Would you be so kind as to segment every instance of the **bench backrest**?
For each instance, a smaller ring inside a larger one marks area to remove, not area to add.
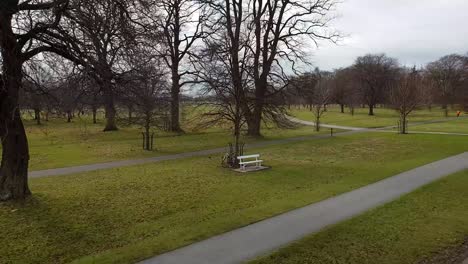
[[[261,156],[258,154],[256,154],[254,155],[239,156],[237,157],[239,160],[248,159],[254,158],[258,158]]]

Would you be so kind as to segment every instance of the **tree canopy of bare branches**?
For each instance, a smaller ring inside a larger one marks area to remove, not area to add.
[[[204,0],[205,4],[212,9],[215,15],[205,25],[211,33],[209,42],[214,46],[221,42],[226,42],[224,51],[229,55],[233,85],[239,86],[245,81],[250,85],[239,90],[244,93],[243,110],[248,126],[248,135],[259,137],[262,119],[270,117],[280,121],[275,116],[284,112],[275,102],[272,98],[288,86],[289,76],[285,69],[286,65],[295,72],[297,62],[307,63],[304,51],[304,41],[309,40],[316,42],[320,40],[337,40],[338,34],[327,31],[328,24],[333,18],[332,13],[337,2],[333,0],[294,1],[276,0],[265,1],[261,0],[248,1],[236,0],[218,1]]]
[[[448,104],[462,103],[463,94],[462,90],[464,80],[465,68],[465,59],[463,56],[452,54],[441,58],[438,60],[427,65],[427,70],[428,74],[436,86],[436,99],[442,104],[445,111],[445,115],[448,116]]]
[[[386,56],[385,54],[369,54],[358,58],[357,58],[353,66],[357,78],[361,89],[361,95],[364,101],[369,106],[369,115],[374,115],[374,109],[377,104],[383,102],[390,86],[392,85],[396,78],[399,70],[399,66],[397,60]]]
[[[64,0],[51,0],[47,1],[35,0],[17,1],[0,1],[0,49],[2,60],[2,85],[0,89],[0,136],[2,144],[2,158],[0,172],[0,200],[21,199],[29,195],[28,178],[29,151],[27,139],[19,108],[20,88],[22,87],[23,75],[22,69],[25,62],[45,51],[55,51],[54,47],[38,40],[49,33],[51,29],[56,28],[61,21],[68,2]]]
[[[394,108],[399,114],[399,131],[402,135],[407,133],[407,123],[408,115],[416,109],[427,103],[428,95],[428,90],[427,88],[430,84],[430,80],[425,79],[422,74],[414,69],[410,70],[406,70],[400,74],[395,84],[390,88],[389,102],[392,108]]]

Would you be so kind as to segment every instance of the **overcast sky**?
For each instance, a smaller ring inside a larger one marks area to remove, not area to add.
[[[341,44],[321,43],[319,49],[313,52],[312,60],[314,64],[324,70],[329,70],[350,65],[356,57],[368,53],[383,53],[396,58],[403,64],[421,66],[442,56],[453,53],[467,54],[468,50],[468,0],[344,0],[337,8],[339,17],[333,23],[333,27],[347,35]]]

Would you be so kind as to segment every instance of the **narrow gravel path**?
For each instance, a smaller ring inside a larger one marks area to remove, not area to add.
[[[468,169],[468,152],[411,170],[341,195],[298,209],[262,221],[245,227],[234,230],[152,258],[140,263],[143,264],[198,264],[205,263],[228,264],[241,263],[261,256],[310,234],[317,232],[326,227],[340,222],[383,204],[389,202],[422,186],[456,172]]]

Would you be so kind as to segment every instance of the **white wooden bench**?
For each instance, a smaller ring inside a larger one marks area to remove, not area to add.
[[[243,170],[246,170],[246,167],[249,165],[253,165],[254,163],[256,168],[261,167],[262,165],[263,160],[259,160],[260,156],[260,154],[256,154],[252,155],[238,156],[237,158],[239,161],[240,168]]]

